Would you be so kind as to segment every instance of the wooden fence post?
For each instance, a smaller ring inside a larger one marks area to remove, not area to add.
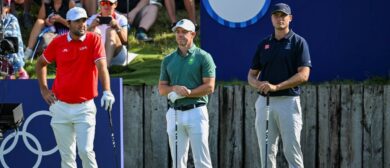
[[[168,163],[171,162],[171,158],[169,154],[168,137],[166,130],[166,119],[165,117],[167,109],[167,97],[159,95],[157,86],[145,86],[144,109],[144,117],[145,141],[144,145],[145,153],[145,168],[157,168],[155,167],[164,168],[168,168]]]
[[[220,114],[220,138],[221,136],[219,147],[220,156],[219,161],[219,167],[228,168],[237,168],[242,167],[243,157],[243,150],[242,146],[243,140],[243,109],[242,111],[243,103],[243,87],[239,86],[224,86],[222,93],[222,98]]]
[[[390,85],[385,85],[384,88],[384,128],[384,157],[383,155],[384,161],[384,168],[389,168],[390,166],[390,126]]]
[[[124,86],[124,97],[123,101],[124,105],[123,110],[124,110],[123,114],[124,126],[123,124],[124,136],[124,152],[125,158],[124,162],[126,167],[144,167],[144,157],[145,157],[143,148],[144,144],[143,123],[144,125],[143,118],[143,96],[144,98],[143,91],[143,86]]]
[[[340,137],[340,148],[341,160],[340,167],[362,167],[362,146],[363,128],[361,123],[363,114],[363,89],[362,85],[341,85],[341,114]]]
[[[212,162],[213,167],[217,168],[218,166],[218,145],[219,125],[219,93],[220,87],[216,87],[214,93],[210,95],[209,96],[208,110],[209,116],[209,127],[210,125],[209,134],[209,144],[210,154]]]
[[[244,115],[244,142],[243,146],[244,150],[244,163],[243,167],[248,168],[259,168],[261,167],[261,163],[259,147],[257,136],[255,129],[255,120],[256,114],[255,107],[255,103],[259,95],[258,95],[256,90],[251,87],[252,86],[247,85],[244,89],[245,89],[245,97],[244,101],[245,103],[244,110],[245,108]]]
[[[320,85],[318,93],[318,103],[319,109],[318,118],[319,122],[318,123],[319,127],[318,132],[318,159],[319,164],[318,167],[322,168],[335,167],[339,167],[339,160],[340,156],[339,149],[339,143],[340,109],[340,85]]]
[[[384,118],[383,111],[383,104],[384,106],[383,97],[383,86],[376,85],[372,86],[365,86],[364,91],[364,99],[363,132],[363,168],[378,167],[383,167],[383,116]]]
[[[302,150],[303,154],[304,166],[308,168],[316,168],[316,163],[317,157],[316,159],[318,149],[317,148],[317,134],[318,136],[317,130],[318,126],[317,119],[317,87],[314,85],[303,85],[302,88],[301,101],[302,115],[303,125],[301,137],[301,142]]]

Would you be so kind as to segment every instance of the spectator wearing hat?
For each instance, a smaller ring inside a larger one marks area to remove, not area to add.
[[[213,93],[215,85],[215,71],[216,67],[210,54],[194,45],[193,39],[196,37],[195,26],[192,21],[186,19],[182,19],[171,29],[175,32],[178,49],[164,58],[161,65],[159,85],[159,93],[164,96],[168,96],[170,109],[166,112],[167,127],[167,131],[169,138],[169,143],[172,159],[175,167],[185,168],[187,164],[187,157],[190,142],[193,154],[195,167],[200,168],[211,168],[212,166],[210,155],[208,139],[209,133],[209,120],[207,106],[209,94]]]
[[[27,46],[25,50],[25,59],[29,59],[29,58],[33,57],[33,50],[35,46],[41,44],[36,44],[41,32],[45,32],[42,37],[43,41],[42,48],[44,48],[58,35],[63,34],[68,32],[68,23],[65,18],[66,16],[66,12],[71,8],[75,7],[75,2],[72,0],[50,0],[50,2],[44,1],[41,6],[39,12],[38,17],[36,21],[30,34]]]
[[[17,51],[16,53],[12,53],[5,55],[10,62],[12,66],[15,73],[16,74],[18,74],[18,79],[29,79],[29,75],[23,67],[24,67],[25,63],[23,59],[24,58],[23,47],[24,45],[21,37],[20,27],[18,21],[16,17],[10,13],[11,7],[11,0],[2,0],[3,5],[2,12],[2,20],[4,31],[3,33],[5,38],[10,37],[17,39],[16,44],[17,42],[17,45],[15,49]],[[11,79],[15,77],[16,76],[12,75],[7,77]]]
[[[123,66],[128,64],[127,51],[127,45],[126,47],[128,37],[127,26],[127,21],[126,17],[116,12],[115,10],[118,5],[117,0],[99,0],[100,13],[95,14],[88,18],[87,23],[88,31],[94,32],[100,35],[103,43],[105,47],[106,53],[107,62],[108,66],[115,65],[119,65]]]
[[[255,104],[256,114],[255,125],[260,151],[261,161],[262,167],[277,167],[276,162],[277,148],[280,137],[283,143],[283,152],[290,167],[299,168],[303,168],[303,157],[300,142],[300,138],[302,127],[302,113],[299,96],[301,91],[299,85],[307,81],[309,77],[311,66],[311,62],[308,45],[305,39],[292,31],[289,27],[292,17],[290,8],[287,4],[281,3],[273,5],[271,18],[274,29],[274,33],[261,41],[253,58],[251,67],[248,73],[248,81],[251,86],[258,90],[260,95]],[[269,141],[266,145],[266,137]],[[265,136],[267,131],[269,136]]]
[[[74,7],[67,12],[66,17],[69,27],[69,33],[64,34],[57,37],[49,45],[45,50],[43,54],[38,60],[36,66],[36,72],[41,93],[44,100],[50,105],[49,109],[52,115],[51,124],[61,157],[61,168],[73,168],[77,167],[76,160],[76,145],[82,162],[83,168],[98,168],[95,157],[94,146],[94,142],[96,119],[96,107],[93,99],[98,95],[98,86],[97,82],[99,77],[103,91],[101,102],[102,107],[104,106],[105,110],[111,111],[115,99],[110,88],[110,79],[106,63],[104,47],[101,42],[100,36],[94,33],[87,32],[86,20],[87,16],[86,11],[82,8],[78,7]],[[56,62],[56,76],[51,90],[48,89],[46,76],[47,69],[47,65]]]

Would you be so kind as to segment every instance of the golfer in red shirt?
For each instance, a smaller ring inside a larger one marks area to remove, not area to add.
[[[96,107],[93,100],[98,94],[97,87],[97,80],[100,79],[104,92],[101,100],[101,104],[107,110],[111,110],[113,104],[115,99],[110,89],[110,79],[107,66],[104,47],[99,36],[92,33],[87,33],[87,28],[86,24],[87,14],[83,8],[75,7],[68,11],[66,16],[69,26],[69,33],[56,37],[48,46],[36,64],[36,71],[41,93],[45,101],[50,105],[49,109],[52,115],[51,124],[61,156],[61,168],[78,167],[75,161],[76,157],[76,144],[77,144],[79,156],[82,161],[83,168],[97,168],[97,165],[93,148],[96,119]],[[56,76],[51,90],[48,89],[47,80],[47,65],[56,62]]]

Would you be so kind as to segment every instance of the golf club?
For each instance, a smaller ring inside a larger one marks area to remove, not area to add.
[[[266,124],[265,139],[265,168],[267,168],[267,162],[268,158],[267,160],[268,156],[266,155],[268,155],[267,151],[268,147],[268,131],[269,133],[268,127],[269,119],[270,107],[269,92],[266,97]]]
[[[116,168],[118,168],[118,161],[116,149],[115,138],[114,134],[114,130],[112,120],[111,108],[108,108],[107,110],[109,119],[109,123],[111,131],[111,133],[113,148],[114,156],[115,160]]]
[[[178,163],[177,158],[178,158],[177,153],[178,149],[177,151],[178,143],[177,128],[178,124],[177,119],[177,112],[175,109],[175,168],[177,168]]]

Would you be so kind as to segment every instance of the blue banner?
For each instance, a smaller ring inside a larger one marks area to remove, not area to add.
[[[48,109],[48,105],[41,96],[37,80],[0,80],[0,103],[21,103],[23,108],[24,116],[24,122],[20,127],[18,132],[8,131],[4,134],[4,139],[0,141],[0,167],[9,168],[24,168],[31,167],[36,168],[47,167],[61,167],[60,161],[61,161],[59,153],[50,124],[51,115]],[[95,98],[95,103],[97,107],[96,124],[96,130],[94,148],[96,155],[96,159],[99,167],[115,167],[116,161],[115,161],[108,114],[104,109],[100,107],[100,98],[102,91],[99,85],[99,97]],[[119,165],[123,166],[123,103],[122,78],[111,79],[111,88],[116,100],[113,107],[112,116],[114,130],[116,149]],[[77,156],[78,167],[82,167],[80,159]],[[49,79],[50,87],[53,81]]]
[[[292,30],[306,39],[309,45],[313,66],[310,77],[310,81],[324,81],[340,79],[362,80],[377,76],[390,77],[390,47],[388,47],[387,39],[390,35],[386,28],[390,26],[390,22],[382,21],[388,12],[387,7],[390,6],[390,1],[386,0],[369,1],[363,0],[330,1],[262,0],[247,0],[243,1],[231,0],[201,0],[201,47],[210,53],[213,57],[217,66],[217,80],[246,80],[253,56],[260,41],[265,38],[274,31],[271,21],[270,8],[275,4],[281,2],[289,4],[292,10],[293,19],[289,26]]]

